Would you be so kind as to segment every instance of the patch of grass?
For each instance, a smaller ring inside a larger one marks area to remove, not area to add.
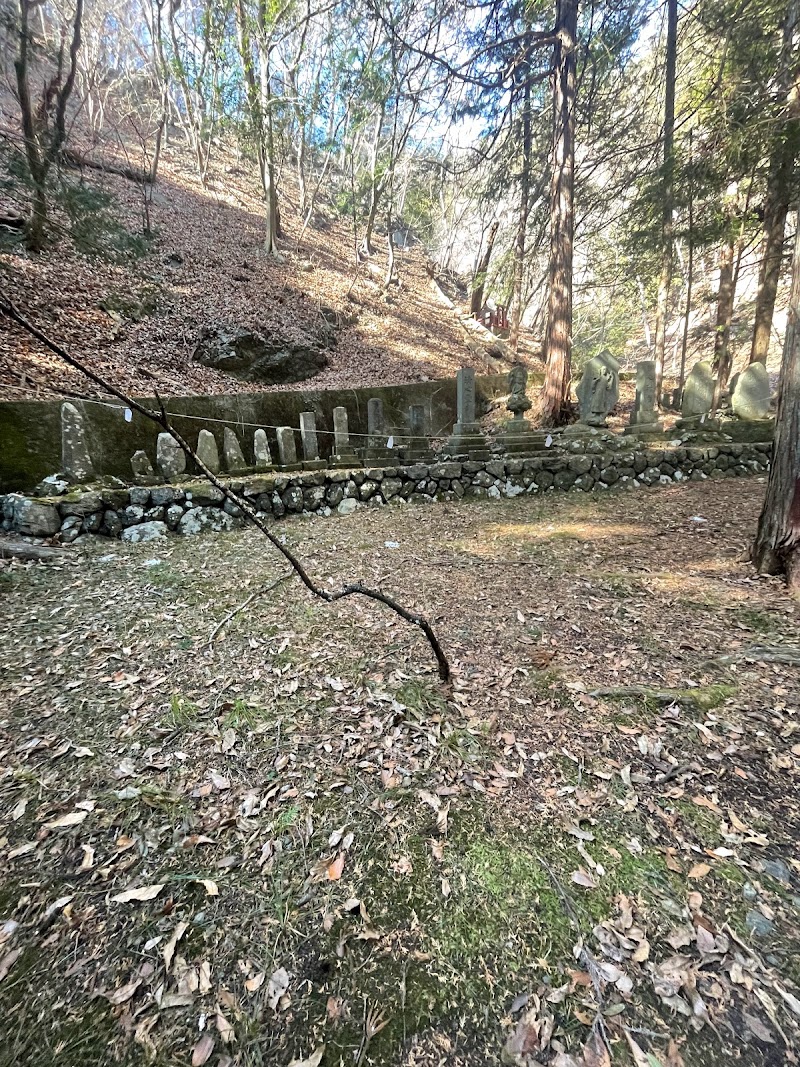
[[[182,730],[186,729],[195,723],[201,711],[196,704],[178,694],[173,693],[170,699],[170,705],[164,721],[166,726],[172,730]]]
[[[238,697],[234,701],[232,707],[224,714],[222,721],[222,729],[232,728],[237,730],[243,727],[253,729],[263,721],[265,714],[263,710]]]
[[[784,619],[772,613],[742,606],[737,608],[732,614],[735,620],[748,629],[756,633],[765,634],[781,633],[784,628]]]

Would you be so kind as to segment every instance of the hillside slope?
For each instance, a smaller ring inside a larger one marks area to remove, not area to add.
[[[324,209],[304,231],[290,178],[282,181],[283,256],[280,262],[262,252],[263,212],[254,166],[221,148],[216,148],[206,189],[192,171],[190,159],[177,135],[164,151],[150,211],[155,236],[144,255],[117,262],[79,252],[67,233],[68,218],[60,208],[53,212],[55,242],[43,255],[29,256],[16,234],[6,234],[0,246],[0,287],[30,319],[120,386],[138,394],[181,394],[253,391],[262,388],[336,388],[389,384],[453,376],[460,365],[487,370],[487,359],[467,345],[467,336],[453,312],[440,303],[428,277],[424,249],[418,244],[395,253],[400,283],[384,293],[381,280],[386,268],[386,239],[378,237],[373,278],[367,266],[355,274],[352,225]],[[193,361],[195,347],[205,327],[244,327],[299,345],[316,343],[324,323],[321,309],[337,313],[336,344],[328,352],[329,366],[318,375],[294,386],[267,386],[246,382]],[[93,389],[79,376],[30,345],[22,334],[0,329],[0,400],[45,397],[64,390],[93,396]],[[111,211],[131,233],[142,233],[142,188],[135,181],[88,169],[82,176],[89,190],[101,190],[113,197]],[[21,212],[25,201],[17,184],[0,194],[0,212]],[[89,240],[105,241],[104,233],[93,234],[89,224]],[[109,147],[92,158],[112,159]],[[15,135],[6,110],[6,136]],[[76,170],[68,175],[73,184],[80,176]]]

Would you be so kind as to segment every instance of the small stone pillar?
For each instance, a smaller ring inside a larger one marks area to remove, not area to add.
[[[143,450],[137,450],[134,454],[131,460],[131,464],[134,482],[138,485],[151,485],[156,484],[158,480],[149,458]]]
[[[163,432],[158,435],[156,453],[157,465],[163,476],[167,481],[173,480],[184,474],[186,469],[186,456],[182,449],[169,433]]]
[[[226,470],[230,473],[243,473],[247,468],[247,464],[237,437],[234,431],[226,426],[223,432],[223,453]]]
[[[290,427],[278,427],[276,432],[280,464],[281,469],[286,470],[294,470],[299,468],[297,457],[294,430]]]
[[[343,406],[338,406],[333,409],[334,443],[334,448],[331,460],[331,467],[352,467],[358,465],[358,458],[350,442],[347,409]]]
[[[637,364],[636,373],[636,390],[634,407],[631,417],[629,426],[625,428],[624,433],[643,435],[663,432],[663,425],[660,420],[656,402],[656,365],[654,361],[642,361]]]
[[[300,428],[303,453],[303,469],[324,469],[328,465],[320,459],[315,415],[314,411],[300,412]]]
[[[681,403],[681,417],[676,424],[677,428],[688,429],[719,430],[720,424],[718,420],[712,420],[710,416],[716,385],[711,363],[707,361],[700,361],[694,365],[685,382]]]
[[[255,430],[254,439],[254,449],[255,467],[257,471],[267,471],[273,468],[272,459],[266,431],[260,428]]]
[[[409,419],[410,435],[402,449],[403,460],[408,462],[421,461],[431,457],[425,405],[411,405],[409,409]]]
[[[366,463],[376,466],[388,465],[396,459],[391,450],[387,446],[387,436],[384,418],[383,401],[379,398],[369,398],[368,403],[368,441],[367,446],[362,452],[363,458]]]
[[[464,455],[472,459],[490,459],[490,454],[488,442],[481,430],[480,424],[476,420],[475,372],[473,368],[461,368],[457,373],[457,417],[452,434],[442,451],[451,456]]]
[[[66,402],[61,405],[62,472],[69,482],[85,482],[92,479],[95,473],[92,461],[89,453],[86,435],[84,415],[74,404]]]
[[[198,458],[211,473],[218,474],[220,470],[220,462],[218,448],[214,435],[209,431],[205,429],[201,429],[198,434],[197,451]]]

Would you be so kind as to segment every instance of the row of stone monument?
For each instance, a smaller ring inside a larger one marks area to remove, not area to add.
[[[228,425],[223,428],[222,456],[214,434],[202,428],[195,449],[202,466],[217,475],[222,469],[231,474],[258,471],[389,465],[428,459],[432,456],[425,407],[413,404],[409,411],[409,430],[397,436],[387,429],[382,400],[374,397],[368,401],[368,431],[357,449],[351,441],[346,407],[333,408],[333,445],[329,460],[321,458],[315,412],[300,413],[301,454],[297,450],[294,427],[276,427],[277,456],[273,456],[265,428],[255,429],[251,463],[245,456],[238,436]],[[532,404],[526,394],[527,370],[519,364],[510,371],[507,407],[513,416],[502,434],[490,443],[477,420],[475,370],[463,367],[457,374],[457,420],[441,451],[442,456],[488,459],[494,451],[523,456],[558,444],[558,433],[534,429],[524,415]],[[562,431],[569,436],[603,428],[619,397],[619,362],[606,350],[588,361],[576,390],[580,406],[580,421]],[[716,383],[709,362],[694,365],[683,388],[679,429],[717,429],[720,425],[710,418],[715,399]],[[88,447],[82,412],[69,402],[62,405],[62,471],[71,482],[89,482],[95,473]],[[733,412],[741,421],[766,420],[771,412],[769,378],[763,364],[752,364],[732,380],[729,396]],[[656,367],[652,361],[637,364],[635,405],[626,433],[655,438],[664,432],[656,400]],[[145,451],[137,451],[131,461],[135,481],[142,485],[177,478],[186,472],[186,455],[167,432],[158,435],[156,450],[157,473]]]

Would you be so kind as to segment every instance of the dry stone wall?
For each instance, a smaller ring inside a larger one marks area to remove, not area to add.
[[[347,514],[359,508],[484,497],[497,499],[556,491],[583,491],[632,490],[683,482],[764,474],[769,468],[772,443],[723,443],[711,445],[652,448],[630,436],[616,438],[610,434],[600,439],[573,438],[558,450],[524,458],[507,456],[480,460],[447,460],[358,469],[328,469],[232,477],[228,484],[251,501],[262,516],[277,519],[299,514]],[[182,479],[168,485],[101,488],[37,498],[14,494],[0,496],[3,529],[34,537],[54,537],[68,544],[92,534],[133,542],[150,540],[174,534],[189,535],[207,530],[222,532],[243,525],[241,512],[208,483]],[[53,492],[67,488],[67,484],[53,482]]]

